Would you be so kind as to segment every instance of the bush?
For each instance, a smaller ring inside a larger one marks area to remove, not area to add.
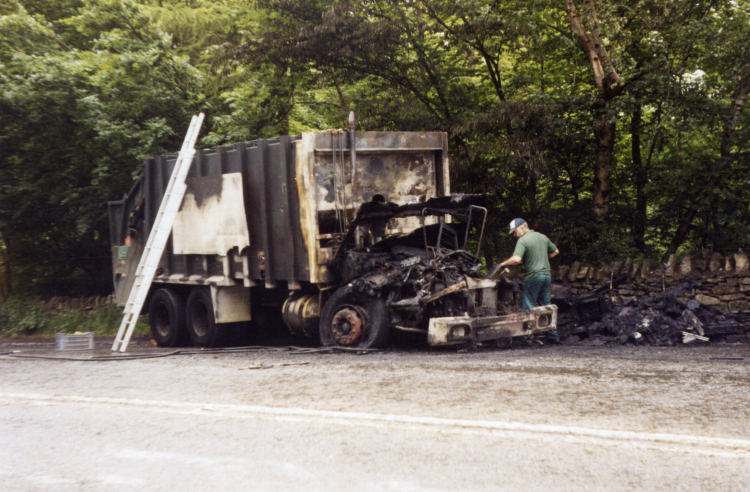
[[[51,318],[48,333],[61,333],[92,332],[96,335],[115,335],[122,320],[123,315],[121,310],[115,305],[110,302],[87,310],[83,309],[69,309]],[[143,319],[139,319],[134,332],[134,336],[148,335],[150,326]]]
[[[0,335],[13,337],[30,335],[45,331],[49,325],[50,318],[49,314],[45,311],[39,299],[33,298],[10,298],[0,303]]]
[[[12,298],[0,303],[0,336],[15,337],[34,335],[49,336],[59,333],[92,332],[97,335],[115,335],[122,320],[122,312],[116,305],[108,303],[89,308],[68,308],[54,313],[44,308],[44,304],[39,298]],[[140,318],[134,331],[134,336],[143,336],[149,334],[149,327],[146,321]]]

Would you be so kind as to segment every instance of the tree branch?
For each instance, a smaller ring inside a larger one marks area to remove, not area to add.
[[[582,44],[584,52],[588,56],[593,72],[596,85],[599,89],[604,90],[605,74],[601,60],[598,55],[597,51],[591,38],[584,27],[573,0],[565,0],[566,10],[569,18],[572,31],[578,37]]]

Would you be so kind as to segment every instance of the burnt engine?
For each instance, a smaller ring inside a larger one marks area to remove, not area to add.
[[[487,210],[468,202],[476,196],[461,195],[436,199],[426,203],[396,207],[382,208],[372,215],[360,214],[354,226],[369,226],[368,217],[379,222],[392,217],[420,214],[423,218],[429,215],[438,217],[437,222],[419,228],[406,235],[386,237],[370,245],[363,246],[351,241],[349,247],[340,249],[336,268],[342,283],[368,296],[385,300],[392,326],[407,330],[425,330],[430,317],[470,315],[497,315],[497,282],[481,278],[479,273],[480,262],[477,256],[467,251],[467,245],[472,244],[478,253]],[[469,238],[472,233],[480,238]],[[453,220],[444,220],[449,214]]]

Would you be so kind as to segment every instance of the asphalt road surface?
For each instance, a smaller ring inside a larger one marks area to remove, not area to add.
[[[219,352],[190,350],[169,356],[144,359],[87,360],[92,357],[109,356],[105,341],[99,351],[54,352],[52,342],[0,342],[0,437],[0,488],[5,491],[144,491],[296,491],[681,490],[750,490],[750,345],[713,345],[675,348],[546,346],[458,353],[454,350],[390,351],[364,354],[328,353],[283,348]],[[158,355],[170,352],[131,342],[130,354]]]

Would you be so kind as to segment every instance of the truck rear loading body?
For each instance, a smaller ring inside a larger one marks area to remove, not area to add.
[[[478,258],[467,250],[478,248],[487,214],[474,196],[450,195],[446,134],[436,132],[350,132],[336,130],[249,142],[197,152],[187,179],[187,190],[153,283],[147,309],[154,339],[161,345],[212,345],[218,342],[225,323],[247,323],[257,316],[261,305],[280,309],[291,333],[320,338],[323,344],[362,347],[384,346],[392,329],[421,332],[432,345],[461,344],[532,333],[556,327],[554,305],[510,322],[507,303],[502,302],[502,282],[478,276]],[[141,178],[122,200],[109,202],[109,210],[116,302],[125,302],[140,255],[177,156],[147,158]]]

